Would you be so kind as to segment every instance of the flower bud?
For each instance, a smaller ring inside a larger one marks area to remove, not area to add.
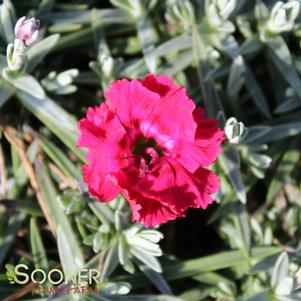
[[[168,22],[175,25],[180,25],[186,30],[187,30],[191,27],[194,22],[195,18],[194,14],[194,10],[193,6],[189,0],[174,0],[169,3],[166,14],[165,16]]]
[[[228,139],[230,143],[236,144],[240,141],[243,136],[245,129],[245,127],[243,123],[242,122],[238,122],[236,118],[232,117],[227,120],[224,131],[226,136]]]
[[[228,22],[228,18],[235,8],[236,6],[236,0],[207,0],[206,5],[206,11],[207,19],[210,25],[214,27],[219,29],[220,32],[227,33],[231,33],[235,31],[235,28],[233,24],[229,21]]]
[[[99,58],[99,62],[101,67],[101,70],[104,76],[108,77],[112,76],[113,71],[114,67],[114,61],[112,57],[106,54],[101,54]]]
[[[213,0],[213,2],[215,5],[221,18],[224,20],[225,20],[228,18],[235,8],[236,4],[236,0]]]
[[[213,65],[217,64],[219,59],[220,59],[221,55],[220,54],[217,50],[212,47],[209,46],[207,50],[208,54],[208,57],[211,64]]]
[[[38,36],[38,32],[40,22],[34,18],[26,19],[26,17],[24,16],[18,20],[14,28],[15,38],[21,40],[25,43],[26,46],[28,46],[37,40]]]
[[[74,80],[79,74],[79,73],[78,69],[69,69],[58,74],[54,71],[50,72],[46,78],[42,79],[41,83],[47,91],[54,93],[58,95],[65,95],[73,93],[77,91],[77,87],[76,86],[72,84]]]
[[[26,61],[26,55],[24,54],[24,50],[25,46],[24,45],[20,40],[16,39],[13,45],[11,44],[8,45],[7,52],[7,59],[8,67],[12,70],[21,70],[24,65],[25,65]]]
[[[297,1],[292,1],[285,3],[278,1],[274,6],[272,10],[270,18],[268,22],[268,30],[271,32],[275,33],[279,33],[293,29],[295,23],[295,19],[296,19],[299,13],[300,7],[300,3]]]

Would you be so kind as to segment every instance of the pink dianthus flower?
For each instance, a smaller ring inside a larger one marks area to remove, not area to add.
[[[224,132],[218,128],[216,120],[206,118],[204,110],[196,107],[194,103],[187,95],[185,88],[174,83],[171,78],[162,75],[158,77],[150,74],[143,80],[116,80],[105,94],[106,102],[95,108],[89,108],[86,117],[79,122],[80,135],[77,146],[88,148],[87,159],[89,163],[83,166],[84,180],[88,187],[89,193],[102,202],[113,201],[121,192],[129,203],[132,209],[133,220],[144,223],[147,227],[157,225],[182,216],[189,207],[204,208],[213,201],[211,195],[219,189],[219,178],[211,171],[205,168],[213,163],[221,151],[220,145],[223,140]]]

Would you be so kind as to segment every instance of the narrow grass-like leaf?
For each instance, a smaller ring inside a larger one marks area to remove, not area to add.
[[[198,274],[202,272],[208,272],[238,266],[245,263],[245,257],[242,251],[228,251],[222,253],[208,256],[196,259],[189,260],[182,263],[178,263],[173,266],[165,268],[163,272],[163,276],[169,280],[174,279],[178,279],[191,276]],[[259,247],[251,249],[251,258],[259,260],[268,256],[279,253],[282,250],[278,247]]]
[[[267,135],[271,130],[271,127],[267,126],[259,126],[261,125],[257,126],[248,127],[248,132],[246,136],[243,141],[244,144],[253,144],[254,142],[255,141],[263,136]]]
[[[64,173],[68,178],[80,180],[82,177],[81,172],[76,168],[74,163],[65,155],[65,153],[54,144],[44,137],[39,137],[41,147],[42,147],[45,152],[55,163]]]
[[[57,225],[57,242],[59,255],[61,264],[66,275],[68,275],[67,278],[69,280],[76,274],[83,265],[83,260],[82,256],[78,251],[78,247],[74,248],[74,246],[73,242],[71,242],[68,231],[61,226],[61,225]]]
[[[104,204],[99,202],[94,199],[90,199],[92,200],[89,200],[89,206],[94,213],[102,223],[107,224],[113,224],[114,222],[114,215],[112,211],[109,207]]]
[[[105,37],[102,28],[102,22],[101,15],[99,10],[93,9],[91,13],[91,23],[93,31],[93,35],[96,47],[97,53],[99,55],[103,54],[110,55],[110,51],[105,39]]]
[[[0,265],[2,265],[3,261],[5,258],[14,241],[17,232],[27,216],[23,213],[17,213],[19,214],[14,214],[10,216],[9,221],[4,234],[4,238],[1,242],[0,247]]]
[[[163,272],[160,264],[156,257],[155,257],[147,252],[142,250],[141,248],[136,248],[135,246],[131,246],[131,253],[142,262],[150,268],[159,273]]]
[[[271,269],[275,264],[279,256],[279,254],[275,254],[265,258],[254,265],[250,271],[253,274],[259,273],[264,271],[265,272]]]
[[[81,23],[90,24],[91,20],[91,11],[82,11],[74,12],[76,11],[69,12],[57,12],[49,14],[43,16],[43,20],[45,20],[53,23],[68,24],[76,24]],[[127,13],[120,9],[99,9],[98,13],[102,21],[102,25],[109,24],[128,24],[134,22],[133,18]]]
[[[254,101],[254,103],[257,107],[258,109],[263,115],[264,116],[271,119],[271,115],[267,100],[264,94],[263,93],[261,88],[251,69],[247,66],[245,66],[245,85]]]
[[[282,103],[275,109],[275,113],[277,114],[286,113],[291,111],[297,108],[300,108],[301,106],[301,100],[298,98],[290,98],[288,99]]]
[[[222,111],[222,106],[215,89],[212,82],[208,80],[209,81],[204,80],[209,72],[210,68],[208,62],[207,52],[203,41],[200,35],[196,26],[193,27],[192,37],[193,53],[194,59],[198,67],[197,68],[200,85],[202,90],[203,98],[206,110],[208,117],[212,118],[216,118],[219,111]]]
[[[119,74],[123,77],[134,78],[142,74],[147,74],[147,67],[146,67],[143,59],[133,59],[124,64],[121,69]]]
[[[216,293],[217,288],[215,286],[203,285],[199,285],[195,287],[195,288],[187,290],[179,296],[182,300],[187,301],[195,301],[204,300],[204,298],[208,297],[213,294]]]
[[[222,282],[232,285],[234,285],[234,282],[227,278],[215,272],[208,272],[206,273],[202,273],[198,275],[192,277],[193,279],[206,284],[217,285]]]
[[[285,252],[283,252],[278,258],[275,265],[272,276],[271,281],[272,288],[273,287],[275,287],[280,284],[283,279],[288,276],[289,268],[289,261],[288,254]]]
[[[51,33],[58,33],[58,34],[74,32],[79,30],[83,28],[83,25],[81,24],[56,24],[49,27],[48,30]]]
[[[83,266],[84,261],[82,251],[77,240],[69,221],[67,216],[64,214],[63,210],[59,204],[56,191],[51,180],[47,169],[45,165],[41,165],[39,161],[36,161],[36,170],[37,176],[41,190],[43,196],[51,218],[53,223],[55,226],[56,234],[63,229],[64,234],[60,233],[60,249],[63,253],[62,247],[67,248],[71,250],[72,257],[72,261],[74,265],[73,271]],[[60,256],[64,257],[65,253]]]
[[[54,4],[54,0],[44,0],[40,1],[39,7],[37,13],[38,16],[47,14],[51,12],[53,8]]]
[[[250,264],[250,256],[251,238],[251,234],[249,222],[249,218],[244,204],[239,203],[235,205],[234,217],[234,221],[237,231],[236,230],[237,233],[240,237],[241,245],[241,249],[244,253],[247,263]]]
[[[233,148],[230,149],[226,151],[220,156],[219,161],[222,167],[229,178],[232,184],[235,189],[237,196],[242,203],[246,203],[246,194],[243,183],[240,173],[239,153]]]
[[[12,144],[11,146],[11,151],[14,167],[14,174],[16,178],[16,185],[21,188],[22,187],[27,183],[28,179],[28,175],[26,172],[24,165],[21,160],[14,146]],[[34,140],[30,145],[27,150],[27,155],[30,162],[33,163],[39,150],[39,144],[37,140]]]
[[[119,262],[118,255],[118,241],[117,239],[113,239],[111,242],[111,243],[107,252],[106,251],[106,255],[105,259],[101,273],[101,281],[104,281],[108,279],[108,278],[116,268]]]
[[[183,35],[178,36],[167,41],[161,44],[152,50],[149,54],[149,56],[158,57],[164,56],[170,53],[170,52],[174,52],[187,49],[192,48],[192,42],[191,37],[186,34],[181,34]]]
[[[242,251],[237,250],[233,251],[227,251],[220,253],[181,262],[178,262],[167,265],[164,266],[163,275],[165,279],[169,281],[189,277],[194,277],[203,273],[211,272],[215,271],[229,268],[233,268],[245,264],[245,256]],[[257,248],[252,248],[250,253],[252,262],[255,261],[259,261],[269,256],[280,253],[282,249],[279,247],[255,247]],[[144,287],[147,283],[142,275],[137,273],[133,275],[129,275],[118,277],[118,281],[124,281],[128,282],[135,288]],[[95,264],[98,262],[96,260]]]
[[[1,200],[0,204],[1,203],[7,207],[17,211],[18,212],[23,213],[27,215],[30,215],[34,217],[42,217],[44,216],[39,206],[35,201],[31,201],[26,199],[23,199],[21,203],[20,200],[15,199],[11,199],[9,200]]]
[[[147,15],[142,15],[137,18],[136,22],[136,26],[138,34],[138,36],[142,45],[143,49],[144,58],[148,67],[149,71],[154,73],[156,71],[157,65],[156,59],[155,57],[150,55],[151,51],[154,50],[155,46],[154,45],[157,39],[156,34],[152,25],[152,22]],[[140,0],[141,4],[142,6],[142,0],[141,2]]]
[[[220,78],[225,76],[229,74],[230,69],[232,65],[232,63],[228,60],[226,60],[216,67],[208,71],[208,72],[204,80],[209,82]]]
[[[89,10],[85,10],[83,11],[73,11],[59,12],[55,12],[41,16],[42,19],[53,23],[64,24],[71,24],[90,23],[90,17],[91,11]]]
[[[247,299],[246,301],[272,301],[270,292],[266,291],[262,291],[262,292],[257,293],[252,296],[252,297]]]
[[[278,164],[278,167],[269,186],[267,197],[268,200],[272,200],[277,194],[283,186],[284,186],[287,179],[293,170],[295,168],[296,168],[298,162],[300,158],[300,151],[295,143],[293,142],[288,148],[288,149],[284,154],[282,158]]]
[[[30,236],[31,248],[34,260],[36,270],[37,269],[42,269],[46,272],[48,270],[49,266],[47,257],[44,245],[42,241],[41,235],[39,231],[37,221],[35,218],[31,218],[30,223]]]
[[[232,98],[236,98],[245,81],[244,75],[245,71],[245,65],[242,56],[237,56],[233,61],[230,71],[227,84],[227,93],[230,99]]]
[[[191,50],[188,50],[184,51],[176,57],[171,58],[166,64],[161,65],[161,67],[157,69],[159,73],[165,74],[169,76],[174,76],[181,71],[187,68],[192,63],[193,59],[193,55]]]
[[[0,79],[0,109],[6,102],[14,93],[15,92],[13,87],[11,86],[2,79]]]
[[[10,81],[13,86],[14,84],[14,87],[27,93],[39,99],[43,99],[45,97],[45,93],[44,90],[38,81],[33,76],[29,75],[22,75],[24,76],[17,77],[17,78]]]
[[[0,71],[2,72],[3,69],[7,67],[7,60],[6,56],[5,56],[1,54],[0,55]]]
[[[68,113],[62,108],[56,104],[53,100],[47,97],[43,99],[39,99],[34,97],[27,93],[23,92],[20,92],[17,94],[22,104],[53,132],[61,141],[65,144],[85,163],[85,157],[84,152],[76,147],[77,133],[77,127],[75,118]]]
[[[152,242],[148,240],[143,238],[144,237],[139,237],[139,235],[135,235],[134,237],[128,238],[128,242],[136,248],[141,250],[141,251],[145,252],[154,256],[161,256],[162,254],[162,252],[158,244]]]
[[[82,45],[93,40],[92,35],[92,28],[84,28],[82,29],[63,36],[61,37],[56,45],[52,50],[51,53],[54,53],[59,52],[68,48],[71,48],[80,45]]]
[[[184,301],[181,299],[176,297],[165,295],[139,295],[121,296],[116,296],[112,295],[114,296],[110,296],[110,300],[113,301],[136,301]]]
[[[14,30],[13,28],[15,20],[13,18],[11,10],[12,9],[12,5],[10,1],[5,1],[1,6],[1,11],[0,9],[1,15],[1,22],[2,28],[6,42],[9,43],[13,43],[14,39]]]
[[[298,135],[301,131],[301,122],[286,122],[286,123],[274,125],[270,127],[270,131],[269,131],[265,134],[252,140],[252,143],[257,144],[261,144],[286,138],[292,136]]]
[[[239,48],[239,53],[244,56],[253,55],[257,52],[261,50],[263,46],[261,42],[259,40],[257,36],[254,36],[249,39],[244,41],[244,42]]]
[[[162,294],[165,294],[172,295],[172,291],[170,287],[167,282],[161,274],[147,267],[139,262],[138,263],[138,267],[146,276],[159,290]]]
[[[301,98],[301,80],[294,67],[290,52],[285,42],[282,38],[279,37],[271,42],[269,46],[269,51],[270,57],[278,70],[287,81],[292,87],[295,91],[297,95]]]

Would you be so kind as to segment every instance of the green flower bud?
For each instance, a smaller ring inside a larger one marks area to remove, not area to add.
[[[274,6],[271,12],[271,13],[267,26],[268,31],[272,32],[273,33],[279,33],[292,30],[295,24],[295,20],[297,17],[299,13],[300,9],[300,3],[297,1],[292,1],[285,3],[278,1]]]
[[[224,129],[226,137],[227,137],[229,142],[235,144],[239,143],[239,142],[242,138],[245,131],[245,127],[243,123],[242,122],[238,122],[236,118],[232,117],[227,120],[227,121]]]
[[[209,24],[213,27],[214,27],[218,28],[220,32],[229,33],[230,33],[234,32],[235,28],[231,21],[227,21],[227,20],[231,13],[232,13],[236,6],[236,0],[208,0],[206,3],[206,13],[208,21]]]
[[[236,6],[236,0],[213,0],[213,3],[217,9],[219,16],[224,20],[228,19],[228,18],[235,8]]]
[[[107,78],[108,78],[113,75],[112,74],[114,69],[114,59],[112,57],[105,54],[103,54],[99,57],[99,61],[101,68],[102,74]]]
[[[43,87],[48,91],[59,95],[65,95],[73,93],[77,91],[77,87],[76,86],[72,84],[75,78],[79,75],[79,71],[76,69],[70,69],[65,71],[58,74],[54,71],[50,72],[46,78],[42,79],[41,83],[42,83]]]
[[[14,44],[8,44],[6,52],[7,56],[7,68],[3,69],[3,74],[4,78],[15,77],[16,77],[22,73],[26,66],[27,60],[26,52],[26,48],[23,42],[24,41],[18,40],[20,39],[15,39]]]

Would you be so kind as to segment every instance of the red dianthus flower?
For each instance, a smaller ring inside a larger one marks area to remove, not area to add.
[[[83,166],[84,180],[88,187],[89,192],[101,202],[112,201],[121,192],[132,207],[133,220],[144,223],[147,227],[163,223],[184,215],[185,210],[190,207],[205,208],[213,201],[210,195],[216,192],[219,188],[218,178],[212,171],[203,168],[212,164],[221,150],[220,145],[223,139],[224,133],[218,128],[216,120],[207,119],[202,108],[197,108],[192,100],[188,98],[185,88],[174,84],[171,78],[162,75],[158,77],[150,74],[143,80],[119,80],[114,82],[105,94],[106,102],[95,108],[89,108],[86,117],[79,122],[80,135],[77,146],[88,148],[87,159],[89,164]]]

